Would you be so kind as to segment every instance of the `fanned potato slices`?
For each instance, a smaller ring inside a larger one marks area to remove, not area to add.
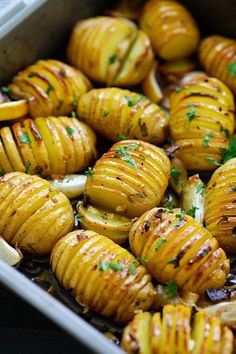
[[[225,37],[214,35],[215,36],[210,36],[202,40],[200,44],[199,51],[199,55],[200,61],[203,66],[208,74],[217,78],[224,82],[232,91],[236,95],[236,41],[232,39]]]
[[[236,253],[236,203],[236,158],[233,158],[216,170],[213,174],[207,186],[205,208],[205,219],[206,227],[216,238],[223,249],[227,252],[232,253]]]
[[[148,72],[152,64],[153,56],[152,48],[149,38],[144,32],[137,29],[134,23],[125,19],[102,16],[79,21],[75,26],[71,35],[67,51],[68,61],[81,70],[91,79],[109,86],[132,86],[141,82]]]
[[[166,136],[168,121],[168,114],[157,105],[153,103],[146,97],[137,93],[117,88],[105,88],[103,89],[95,89],[83,95],[79,100],[77,108],[78,117],[83,120],[103,136],[113,141],[119,141],[122,136],[132,139],[138,139],[155,144],[161,143],[165,140]]]
[[[151,0],[146,3],[142,11],[139,23],[142,30],[148,34],[150,38],[155,51],[162,59],[169,60],[182,59],[187,57],[193,53],[197,48],[199,40],[199,32],[195,22],[188,10],[183,5],[176,1],[168,0]]]
[[[124,329],[122,337],[122,348],[129,354],[184,354],[232,354],[234,345],[233,333],[227,326],[223,326],[218,317],[212,317],[203,311],[197,313],[191,324],[191,308],[181,305],[174,306],[172,305],[166,305],[163,309],[163,313],[158,313],[152,314],[145,312],[137,314],[131,322]]]
[[[149,309],[153,302],[155,293],[153,285],[151,283],[151,278],[143,266],[139,264],[131,254],[125,249],[116,244],[111,240],[92,231],[77,230],[68,234],[57,243],[54,248],[51,255],[51,261],[52,269],[60,283],[64,288],[71,291],[77,302],[84,305],[106,317],[111,317],[118,323],[127,322],[133,318],[136,311]]]
[[[75,109],[79,96],[88,91],[91,87],[89,80],[78,70],[58,60],[39,60],[34,64],[19,72],[12,80],[12,83],[8,86],[16,98],[23,98],[28,100],[29,112],[33,118],[37,117],[54,115],[57,116],[68,115]]]
[[[199,224],[191,217],[179,209],[170,210],[162,208],[155,208],[143,214],[132,226],[129,235],[129,241],[132,252],[135,256],[145,259],[144,265],[152,276],[163,284],[171,280],[175,282],[180,289],[197,293],[203,293],[206,288],[220,288],[224,285],[229,269],[229,262],[223,250],[219,248],[218,243],[211,233]]]
[[[170,98],[171,111],[170,114],[170,128],[171,136],[175,143],[179,148],[175,155],[182,161],[188,170],[205,171],[213,171],[221,161],[222,157],[222,153],[228,146],[228,140],[233,133],[235,128],[234,115],[234,100],[231,92],[220,80],[206,76],[201,76],[188,81],[180,88],[179,92],[173,92]]]
[[[67,197],[63,194],[57,191],[48,181],[44,180],[37,176],[31,176],[27,174],[16,172],[12,172],[0,178],[0,233],[5,240],[16,247],[31,253],[42,254],[46,254],[50,252],[57,240],[73,229],[74,221],[73,210]]]
[[[85,195],[90,203],[107,210],[121,214],[130,217],[140,216],[142,213],[160,203],[168,184],[170,165],[169,160],[164,150],[148,143],[136,140],[126,140],[114,144],[108,152],[104,154],[96,163],[90,176],[88,176],[85,187]]]
[[[30,119],[25,119],[20,123],[16,123],[9,127],[0,128],[0,171],[2,175],[7,172],[16,171],[45,176],[49,176],[54,174],[65,175],[80,171],[86,168],[91,161],[96,157],[95,142],[96,144],[96,136],[90,127],[74,118],[62,117],[53,117],[41,118],[39,117],[34,120]]]

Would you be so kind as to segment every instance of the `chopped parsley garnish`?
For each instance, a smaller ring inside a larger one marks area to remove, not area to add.
[[[27,76],[28,78],[32,78],[35,77],[35,73],[33,72],[29,73]]]
[[[224,133],[226,138],[229,140],[230,138],[230,133],[228,129],[227,128],[223,128],[222,124],[221,126],[220,124],[220,132],[223,132]]]
[[[168,241],[165,239],[161,239],[159,240],[158,240],[155,246],[155,250],[159,250],[162,245],[166,242]]]
[[[135,169],[139,168],[138,167],[134,159],[130,156],[128,154],[129,149],[133,150],[134,151],[138,148],[140,144],[137,144],[133,143],[135,144],[130,144],[126,146],[115,149],[115,157],[121,157],[122,160],[127,162]]]
[[[144,97],[143,95],[137,95],[136,97],[132,98],[130,96],[126,96],[124,97],[128,103],[128,106],[131,107],[132,107],[138,104]]]
[[[177,86],[176,85],[175,90],[177,93],[181,92],[181,87],[180,86]]]
[[[197,115],[197,112],[195,107],[194,107],[192,103],[190,103],[189,105],[188,103],[189,109],[189,110],[186,114],[187,117],[190,123]]]
[[[139,155],[140,159],[145,160],[145,156],[142,154]]]
[[[109,57],[109,63],[111,64],[115,63],[118,59],[118,56],[115,54]]]
[[[123,141],[124,140],[128,140],[128,137],[125,135],[120,133],[119,132],[117,136],[119,140]]]
[[[88,167],[86,171],[85,170],[84,175],[86,175],[88,177],[92,177],[94,174],[93,168],[89,167]]]
[[[203,147],[207,148],[209,146],[209,142],[212,137],[214,137],[214,134],[212,132],[208,132],[205,136],[203,142]]]
[[[131,275],[135,275],[136,273],[136,267],[133,261],[131,264],[130,262],[129,268]]]
[[[184,218],[185,214],[186,214],[184,210],[181,210],[181,212],[175,215],[175,216],[181,220]]]
[[[137,260],[142,263],[147,263],[147,259],[144,257],[137,257]]]
[[[121,157],[122,160],[127,162],[135,169],[139,168],[138,167],[134,159],[127,155]]]
[[[104,118],[108,116],[110,112],[105,111],[103,114],[103,116]]]
[[[178,291],[178,288],[176,283],[174,282],[176,281],[171,280],[167,282],[165,287],[164,290],[166,294],[169,298],[172,298],[176,296]]]
[[[177,228],[182,226],[184,222],[183,223],[183,219],[181,220],[180,220],[171,225],[172,228],[176,228],[177,226]]]
[[[110,269],[114,271],[123,270],[125,267],[123,263],[117,263],[107,262],[103,260],[100,260],[99,263],[99,270],[102,271],[106,271],[104,270]]]
[[[5,86],[2,86],[1,89],[5,94],[10,94],[8,95],[12,94],[12,93],[11,89]]]
[[[69,135],[73,135],[73,134],[75,131],[75,129],[69,126],[65,128],[65,129]]]
[[[51,91],[54,90],[54,86],[50,84],[49,84],[46,91],[46,93],[49,97]]]
[[[71,114],[72,119],[73,118],[77,118],[77,115],[75,111],[72,111]]]
[[[192,217],[195,218],[196,210],[197,210],[200,208],[193,206],[188,210],[187,214]]]
[[[21,134],[19,138],[21,142],[27,144],[31,144],[31,141],[29,136],[28,133],[24,133],[22,134]]]
[[[197,187],[196,192],[197,193],[201,195],[202,196],[204,196],[205,188],[205,186],[203,182],[201,181],[200,181]]]
[[[231,188],[232,191],[236,191],[236,186],[234,186],[232,187]]]
[[[233,76],[236,76],[236,62],[231,62],[230,64],[229,62],[227,69],[229,74]]]
[[[5,171],[1,166],[0,168],[0,176],[4,176],[6,172]]]
[[[30,169],[31,165],[31,161],[27,160],[26,162],[25,169],[25,173],[28,174],[29,174]]]
[[[222,151],[224,154],[222,159],[222,163],[224,163],[231,159],[231,158],[236,157],[236,135],[229,140],[229,144],[227,149],[222,149]]]
[[[208,157],[204,158],[210,163],[218,167],[222,166],[221,165],[221,163],[218,163],[215,159]]]
[[[180,184],[179,183],[179,177],[181,176],[181,172],[175,168],[173,167],[172,167],[169,173],[169,174],[173,179],[176,185]]]
[[[167,264],[172,264],[176,266],[178,265],[178,259],[175,257],[172,258],[167,261]]]

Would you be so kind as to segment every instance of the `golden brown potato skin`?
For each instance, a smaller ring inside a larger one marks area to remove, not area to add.
[[[236,41],[232,39],[225,37],[214,35],[215,36],[210,36],[202,40],[199,47],[199,55],[200,61],[203,66],[208,74],[217,78],[224,82],[232,91],[235,95],[236,93],[236,45]]]
[[[183,290],[190,291],[197,293],[203,293],[206,288],[220,288],[224,285],[229,269],[229,262],[223,250],[219,247],[215,238],[204,228],[191,217],[185,214],[179,209],[170,210],[162,208],[154,208],[145,213],[132,225],[129,235],[129,241],[132,252],[136,257],[141,257],[146,259],[144,264],[151,275],[156,279],[162,283],[172,280]]]
[[[187,9],[177,1],[167,0],[152,0],[145,3],[139,22],[141,29],[147,33],[150,38],[155,51],[162,59],[169,60],[183,59],[191,55],[197,48],[199,40],[199,32],[196,23]]]
[[[62,117],[53,117],[41,118],[39,117],[34,120],[30,119],[26,119],[14,124],[10,127],[7,126],[0,129],[0,170],[2,175],[7,172],[16,171],[45,176],[50,176],[53,174],[65,175],[80,171],[86,168],[91,161],[96,157],[95,142],[96,144],[96,136],[90,127],[74,118]]]
[[[138,139],[155,144],[160,144],[165,140],[168,121],[167,113],[162,110],[159,106],[153,103],[146,97],[130,91],[117,88],[106,88],[104,89],[95,89],[83,95],[79,100],[77,108],[78,117],[84,121],[103,136],[115,142],[121,140],[118,138],[122,135],[130,139]]]
[[[108,152],[104,154],[96,163],[93,169],[93,174],[87,178],[84,192],[90,203],[103,208],[109,211],[115,212],[130,217],[140,216],[142,213],[160,203],[168,184],[170,164],[169,160],[164,150],[153,145],[139,140],[126,140],[114,144]]]
[[[92,231],[77,230],[68,234],[55,245],[51,255],[51,261],[52,269],[62,286],[66,289],[71,291],[77,302],[81,303],[88,307],[92,310],[106,317],[112,317],[115,321],[120,323],[129,321],[134,315],[137,310],[147,310],[152,304],[155,292],[152,284],[150,275],[146,272],[145,268],[139,264],[131,254],[125,249],[116,244],[108,238],[100,235]],[[122,265],[122,269],[107,268],[103,268],[106,264]],[[131,271],[131,263],[135,268],[135,272]]]
[[[73,229],[74,223],[74,217],[72,208],[69,201],[65,195],[57,191],[48,181],[44,180],[37,176],[32,176],[18,172],[12,172],[0,178],[0,234],[11,244],[18,247],[22,250],[32,253],[40,254],[46,254],[50,252],[54,245],[60,238]]]
[[[19,72],[12,80],[12,82],[9,86],[10,89],[17,98],[24,98],[28,100],[29,110],[30,114],[33,118],[37,117],[54,115],[57,116],[70,114],[76,107],[79,96],[91,89],[91,84],[87,78],[77,69],[57,60],[39,60],[34,64]]]
[[[235,227],[236,221],[236,207],[235,203],[236,193],[236,158],[233,158],[216,170],[213,174],[207,186],[205,208],[205,219],[206,227],[216,238],[221,246],[226,252],[235,253],[236,251]]]
[[[222,326],[219,317],[212,317],[204,311],[197,312],[191,327],[191,311],[190,307],[179,305],[175,306],[171,305],[166,305],[163,309],[162,318],[160,313],[151,314],[147,312],[137,314],[131,322],[124,329],[122,337],[122,348],[129,354],[178,354],[229,354],[233,353],[234,340],[232,331],[228,327]]]
[[[79,21],[75,26],[71,35],[67,51],[68,61],[81,70],[91,79],[109,86],[133,86],[141,82],[148,72],[152,64],[153,56],[152,46],[148,37],[143,31],[138,30],[134,24],[130,21],[125,20],[121,18],[114,18],[106,16],[101,16]]]
[[[170,117],[170,127],[171,137],[180,148],[177,152],[176,155],[184,164],[188,170],[205,171],[213,171],[217,166],[208,159],[214,159],[216,163],[220,163],[222,158],[221,148],[226,149],[228,146],[228,137],[233,134],[235,126],[234,117],[234,100],[231,92],[220,80],[207,76],[203,76],[193,79],[185,83],[178,92],[173,92],[170,98],[170,104],[171,108]]]

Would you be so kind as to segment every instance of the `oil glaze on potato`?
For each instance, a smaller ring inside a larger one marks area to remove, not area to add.
[[[72,208],[66,196],[59,192],[46,181],[37,176],[32,176],[18,172],[12,172],[0,178],[0,233],[4,239],[12,245],[31,253],[42,254],[46,254],[50,252],[57,240],[73,229],[74,221],[74,217]]]
[[[232,354],[234,345],[233,340],[233,333],[227,326],[223,326],[218,317],[213,317],[203,311],[198,312],[191,324],[191,308],[181,305],[174,306],[172,305],[166,305],[163,309],[163,314],[158,313],[152,314],[145,312],[137,314],[134,318],[125,328],[122,337],[122,348],[129,354],[165,354],[163,353],[173,354],[177,353],[182,354]]]
[[[84,121],[102,135],[113,141],[119,141],[121,135],[131,139],[140,139],[155,144],[159,144],[163,142],[166,136],[166,132],[168,123],[168,114],[157,105],[153,103],[146,97],[136,93],[116,88],[107,88],[103,89],[94,89],[83,95],[79,100],[77,108],[78,117]]]
[[[186,8],[177,1],[167,0],[152,0],[146,2],[142,11],[140,21],[140,26],[149,36],[155,51],[162,59],[169,60],[182,59],[187,57],[193,53],[196,49],[199,41],[199,32],[195,22],[191,15]]]
[[[147,310],[152,304],[155,292],[153,286],[150,281],[150,276],[145,270],[126,249],[122,248],[106,237],[100,235],[92,231],[77,230],[68,234],[57,243],[54,248],[51,255],[51,263],[53,271],[62,286],[66,289],[71,291],[77,302],[83,304],[93,311],[97,312],[106,317],[111,317],[118,323],[126,322],[133,318],[136,311],[141,310]]]
[[[81,70],[91,79],[109,86],[134,86],[142,81],[151,67],[153,58],[153,53],[150,41],[147,35],[142,31],[137,29],[133,22],[120,18],[116,18],[101,16],[79,21],[75,26],[71,35],[67,51],[68,61]]]
[[[222,149],[227,149],[228,145],[228,138],[233,134],[235,126],[234,117],[234,100],[231,92],[222,82],[217,79],[206,76],[200,76],[186,82],[177,92],[173,92],[170,98],[170,104],[171,108],[170,117],[170,130],[171,136],[175,143],[179,148],[175,155],[182,161],[188,170],[203,171],[211,171],[216,169],[216,165],[220,163],[222,158]]]
[[[166,190],[168,183],[170,164],[169,160],[164,150],[153,145],[139,140],[126,140],[114,144],[108,152],[104,154],[96,163],[90,176],[88,176],[85,187],[85,193],[90,203],[109,211],[115,212],[130,217],[138,216],[147,210],[159,204]]]
[[[39,60],[34,64],[19,72],[12,80],[12,82],[9,87],[15,97],[28,99],[30,115],[35,118],[36,117],[48,116],[53,115],[58,116],[63,115],[67,115],[75,109],[79,96],[88,91],[91,87],[91,85],[87,78],[78,70],[62,62],[55,60]]]
[[[144,264],[148,271],[154,278],[162,283],[165,283],[171,280],[176,282],[177,286],[183,290],[190,291],[197,293],[203,293],[206,288],[220,288],[224,285],[229,269],[229,263],[223,250],[219,248],[218,243],[208,230],[205,229],[192,218],[184,213],[179,209],[170,210],[162,208],[155,208],[143,214],[132,226],[129,235],[129,241],[132,253],[137,257],[145,258]]]
[[[32,174],[37,174],[43,176],[49,176],[53,174],[65,175],[80,171],[86,168],[91,161],[96,157],[96,152],[95,148],[96,136],[90,127],[74,118],[62,117],[48,117],[46,118],[26,119],[9,127],[8,126],[0,128],[0,168],[2,174],[13,171],[26,172]]]
[[[232,91],[236,95],[236,41],[232,39],[216,35],[210,36],[202,40],[199,49],[199,55],[200,61],[203,66],[208,74],[217,78],[224,82]]]

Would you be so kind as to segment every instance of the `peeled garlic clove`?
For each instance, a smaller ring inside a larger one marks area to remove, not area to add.
[[[22,258],[23,257],[21,253],[11,246],[0,236],[0,259],[13,266],[14,265],[20,262]]]
[[[83,193],[87,177],[85,175],[77,174],[73,174],[71,175],[64,175],[66,176],[54,175],[52,176],[52,180],[50,180],[50,183],[58,190],[63,193],[70,199],[72,199],[81,196]]]

